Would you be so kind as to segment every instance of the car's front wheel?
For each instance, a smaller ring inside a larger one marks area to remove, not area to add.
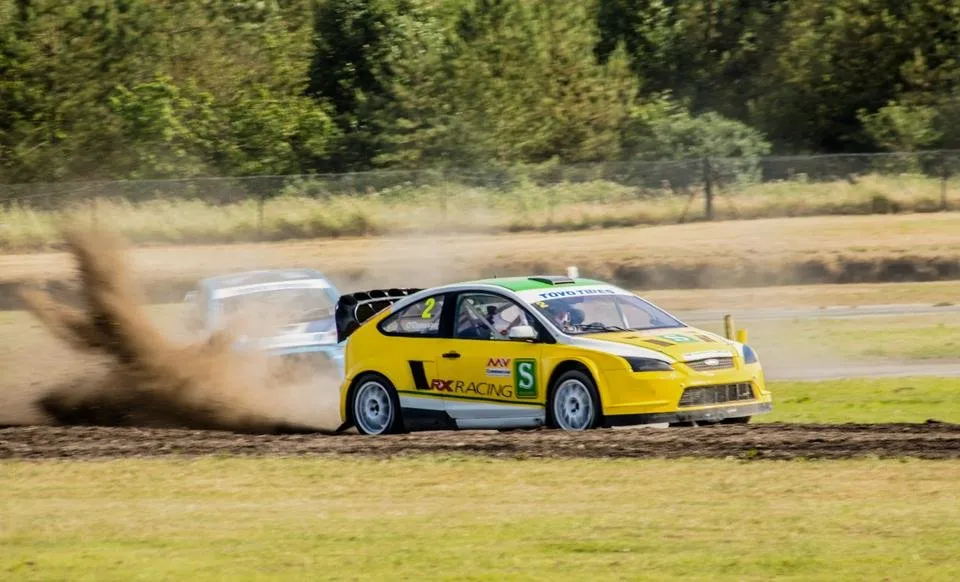
[[[396,433],[402,431],[402,422],[399,401],[395,390],[391,383],[384,377],[372,374],[361,377],[352,393],[351,403],[351,412],[355,426],[360,434],[373,435],[380,435]]]
[[[589,375],[577,370],[571,370],[560,375],[554,383],[548,405],[548,418],[550,426],[569,431],[582,431],[597,427],[601,417],[600,399],[595,384]]]

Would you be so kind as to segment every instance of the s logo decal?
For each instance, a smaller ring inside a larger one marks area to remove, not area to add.
[[[536,360],[530,359],[517,359],[514,364],[514,374],[517,398],[536,398],[537,394]]]

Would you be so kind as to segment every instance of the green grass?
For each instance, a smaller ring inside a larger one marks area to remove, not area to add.
[[[291,187],[281,196],[268,200],[261,208],[253,198],[216,206],[197,199],[148,199],[138,203],[93,199],[53,212],[15,204],[0,210],[0,250],[39,249],[59,241],[58,224],[96,223],[113,225],[134,242],[186,243],[292,239],[419,232],[448,232],[559,231],[675,223],[684,215],[690,194],[675,194],[668,188],[649,190],[600,180],[540,186],[524,181],[499,189],[470,188],[456,183],[425,186],[406,184],[376,189],[357,188],[354,194],[331,193],[329,185],[317,183]],[[858,182],[807,183],[802,181],[742,185],[719,191],[715,210],[717,219],[759,218],[826,215],[885,214],[895,212],[926,212],[940,210],[940,181],[919,176],[865,176]],[[685,213],[688,220],[703,218],[702,195]],[[952,185],[949,201],[953,208],[960,202]]]
[[[755,422],[828,423],[889,423],[896,422],[919,423],[930,419],[960,424],[960,378],[922,378],[849,379],[824,381],[772,381],[767,384],[774,397],[773,413],[758,416]]]
[[[232,580],[287,579],[335,580],[814,580],[956,580],[960,573],[956,558],[960,545],[960,462],[876,461],[787,462],[575,460],[533,461],[422,457],[414,459],[271,459],[123,460],[95,462],[0,462],[0,576],[25,580]]]
[[[736,321],[737,326],[748,330],[750,344],[756,347],[763,359],[808,360],[812,362],[865,361],[904,361],[934,359],[960,359],[960,313],[952,312],[939,315],[877,316],[852,318],[792,319],[773,321],[751,321],[746,318]],[[705,329],[722,333],[722,321],[711,324],[701,324]]]
[[[810,285],[794,285],[767,287],[709,289],[673,289],[639,290],[635,292],[671,311],[701,309],[812,308],[831,306],[859,306],[897,304],[960,305],[960,284],[956,281],[930,281],[903,283],[861,283]]]

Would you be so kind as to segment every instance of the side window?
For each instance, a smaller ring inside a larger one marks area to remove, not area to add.
[[[497,295],[481,293],[466,293],[460,295],[457,304],[456,316],[454,328],[454,338],[464,339],[509,340],[508,333],[511,328],[522,325],[531,325],[524,310],[514,302]]]
[[[407,307],[401,311],[390,316],[382,323],[380,329],[386,334],[411,335],[419,335],[431,337],[439,335],[441,315],[445,296],[439,295],[422,300]]]

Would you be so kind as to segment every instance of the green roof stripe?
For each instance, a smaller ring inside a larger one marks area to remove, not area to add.
[[[508,277],[504,278],[495,278],[485,279],[467,282],[467,284],[485,284],[499,286],[512,291],[517,292],[536,289],[544,289],[607,284],[606,282],[591,279],[579,278],[574,279],[574,283],[555,285],[533,280],[527,277]]]

